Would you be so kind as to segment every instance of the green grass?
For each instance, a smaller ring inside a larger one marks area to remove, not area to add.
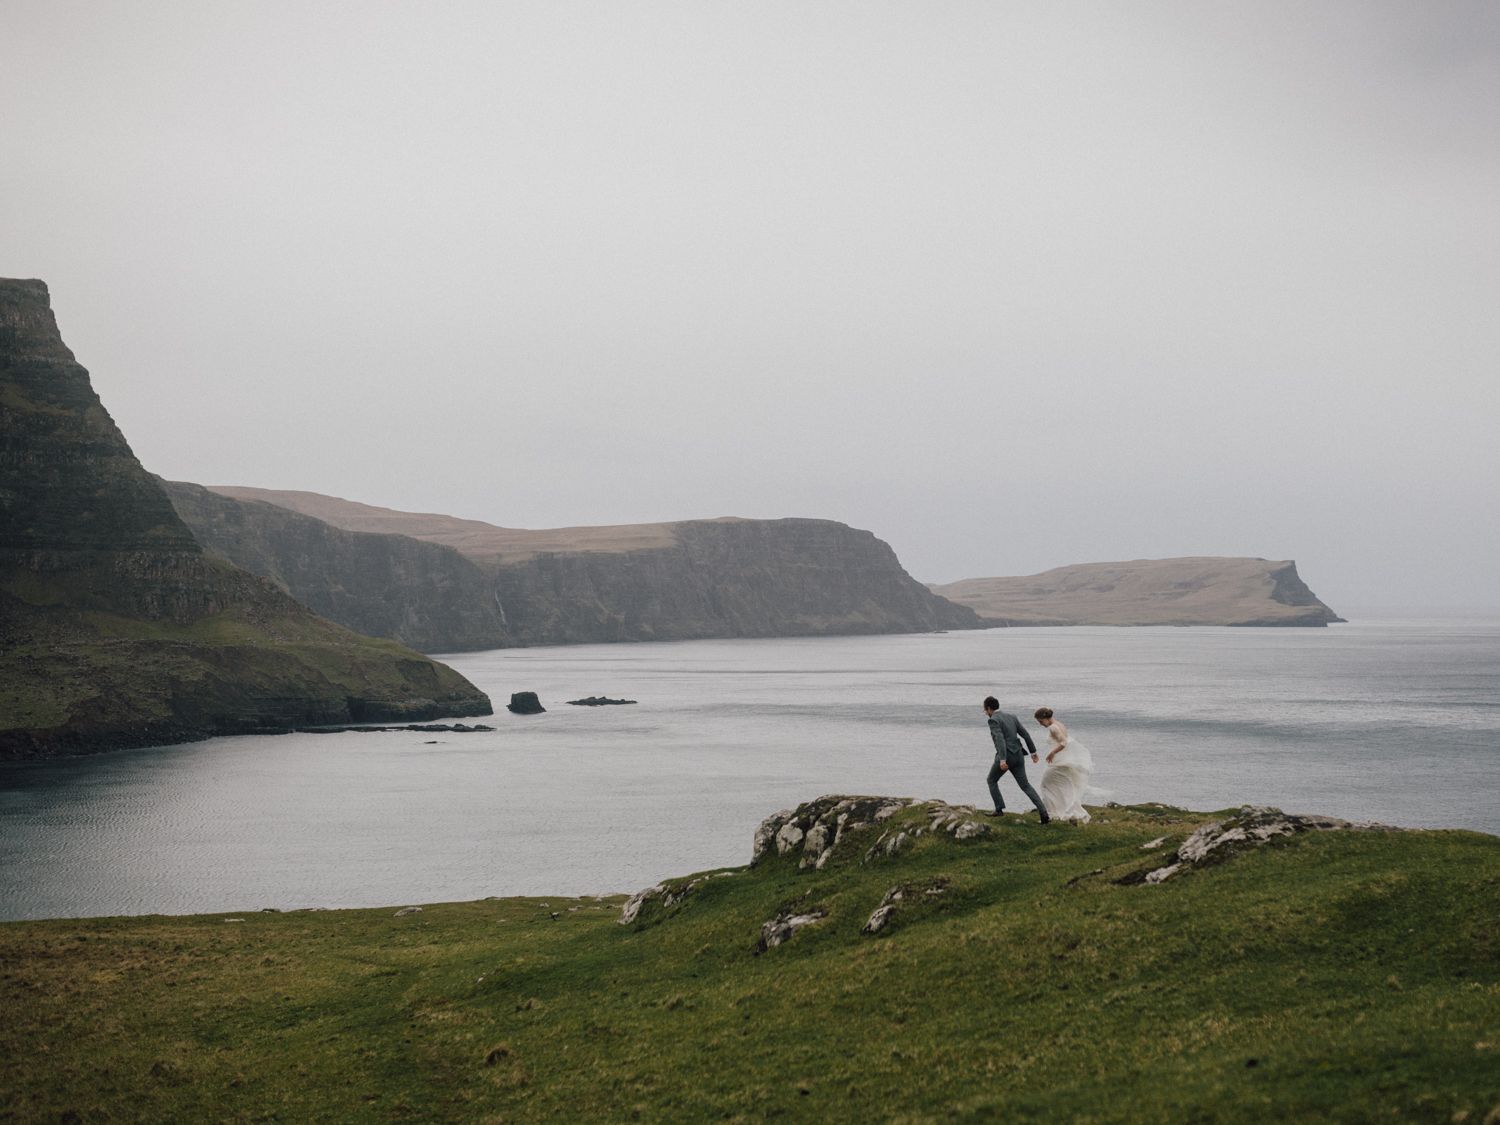
[[[878,829],[843,843],[822,872],[783,858],[699,884],[679,906],[648,909],[629,927],[593,900],[513,899],[432,905],[401,919],[384,910],[12,923],[0,927],[4,1060],[0,1121],[457,1121],[814,1121],[1363,1122],[1372,1120],[1482,1123],[1500,1101],[1500,839],[1468,832],[1307,833],[1150,887],[1112,882],[1155,859],[1138,845],[1168,830],[1176,841],[1209,817],[1143,807],[1102,812],[1112,823],[1044,827],[1009,817],[997,836],[962,842],[929,833],[902,854],[860,864]],[[791,904],[828,911],[826,920],[757,956],[760,925]],[[943,895],[908,895],[884,932],[864,937],[859,928],[892,886],[946,884]]]

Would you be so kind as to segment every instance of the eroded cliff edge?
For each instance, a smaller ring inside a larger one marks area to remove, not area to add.
[[[969,579],[929,588],[976,611],[990,625],[1233,626],[1322,626],[1344,620],[1316,596],[1297,573],[1295,561],[1230,557],[1192,557],[1086,564],[1058,568],[1030,576]]]
[[[167,486],[178,511],[204,547],[280,584],[292,595],[335,621],[432,652],[565,643],[891,633],[982,627],[978,615],[928,591],[904,570],[890,547],[871,533],[826,519],[719,520],[530,531],[437,515],[395,512],[311,493],[173,484]]]
[[[142,468],[58,332],[46,285],[40,281],[0,279],[0,686],[0,756],[19,757],[156,744],[320,722],[433,718],[492,714],[488,697],[450,669],[391,641],[360,636],[311,612],[271,583],[203,552],[156,479]]]

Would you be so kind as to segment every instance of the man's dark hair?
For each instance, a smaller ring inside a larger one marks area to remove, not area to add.
[[[992,696],[987,696],[983,702],[984,708],[999,711],[999,704],[997,699]]]

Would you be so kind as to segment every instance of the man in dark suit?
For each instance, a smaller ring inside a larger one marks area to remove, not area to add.
[[[996,749],[996,757],[987,777],[987,784],[996,809],[987,816],[1001,816],[1005,806],[997,783],[1006,772],[1014,777],[1022,791],[1035,804],[1040,816],[1040,821],[1044,826],[1050,819],[1042,800],[1028,781],[1025,770],[1025,753],[1022,742],[1029,748],[1032,762],[1038,762],[1038,752],[1029,734],[1016,716],[999,710],[998,702],[994,696],[985,698],[983,705],[991,735]]]

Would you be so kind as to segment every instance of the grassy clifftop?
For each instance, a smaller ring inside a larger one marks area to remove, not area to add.
[[[312,722],[491,714],[489,700],[457,673],[395,643],[363,637],[319,617],[270,583],[204,553],[175,511],[158,481],[146,473],[61,338],[43,282],[0,279],[0,756],[30,756],[179,741],[220,733],[292,726]]]
[[[14,1121],[756,1121],[777,1117],[822,1121],[1365,1122],[1370,1120],[1483,1123],[1500,1098],[1500,839],[1467,832],[1296,831],[1250,847],[1254,826],[1155,885],[1142,879],[1180,859],[1196,829],[1223,816],[1149,806],[1105,810],[1086,828],[1008,817],[1000,828],[955,808],[875,802],[851,809],[841,831],[815,832],[841,815],[831,801],[771,823],[756,866],[669,880],[622,926],[621,899],[505,899],[355,911],[236,914],[19,923],[0,926],[0,993],[7,1012],[4,1111]]]

